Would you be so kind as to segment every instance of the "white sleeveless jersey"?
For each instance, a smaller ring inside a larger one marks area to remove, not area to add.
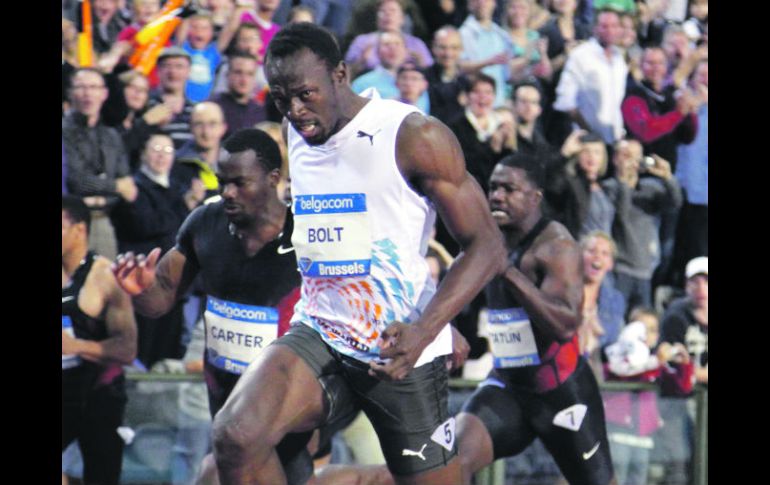
[[[300,301],[296,305],[292,323],[301,322],[314,328],[328,344],[341,353],[365,362],[379,358],[379,336],[394,321],[409,323],[416,321],[436,290],[424,257],[436,214],[429,200],[419,195],[407,185],[396,164],[396,136],[403,119],[419,109],[397,101],[380,99],[376,91],[370,90],[370,100],[351,121],[323,145],[311,146],[289,125],[288,140],[294,219],[292,242],[303,279]],[[451,330],[447,324],[432,343],[426,347],[415,366],[432,361],[436,356],[451,353]]]

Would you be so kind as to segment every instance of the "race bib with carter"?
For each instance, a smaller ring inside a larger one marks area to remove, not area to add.
[[[541,364],[529,317],[523,308],[488,310],[488,337],[494,359],[493,363],[495,368],[505,368],[531,366]]]
[[[82,362],[80,357],[76,355],[62,355],[62,369],[69,369],[80,365]],[[62,330],[75,339],[75,334],[70,316],[66,315],[62,315]]]
[[[207,300],[207,306],[204,315],[207,336],[206,340],[208,359],[211,364],[218,368],[234,374],[242,374],[248,366],[259,354],[264,348],[277,338],[278,334],[279,313],[276,308],[256,306],[230,302],[209,296]]]
[[[370,273],[372,246],[369,220],[366,203],[366,195],[362,193],[346,194],[300,195],[295,197],[294,216],[294,231],[292,237],[292,243],[297,253],[299,268],[304,277],[338,277],[365,276]]]

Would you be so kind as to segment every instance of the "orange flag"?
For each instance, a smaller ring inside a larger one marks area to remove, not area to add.
[[[90,0],[81,0],[81,16],[82,20],[81,30],[78,34],[78,60],[80,67],[92,67],[94,63],[92,28],[92,17],[91,4]]]

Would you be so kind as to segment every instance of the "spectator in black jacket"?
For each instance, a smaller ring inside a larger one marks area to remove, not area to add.
[[[112,217],[116,232],[120,254],[131,250],[138,254],[146,254],[156,247],[160,247],[164,253],[174,246],[177,231],[191,210],[204,195],[205,189],[202,184],[196,184],[184,194],[181,185],[169,177],[174,158],[173,140],[167,135],[155,134],[148,139],[142,154],[142,165],[134,175],[139,194],[133,203],[121,203],[114,209]],[[148,369],[156,362],[165,358],[182,358],[185,350],[181,342],[184,325],[183,307],[185,300],[180,300],[170,312],[159,318],[149,318],[136,313],[138,336],[138,358]]]
[[[193,191],[197,189],[199,198],[204,194],[203,186],[199,184],[187,191],[175,180],[169,177],[174,158],[173,142],[168,135],[155,134],[148,139],[141,157],[142,165],[134,175],[134,180],[139,192],[135,202],[119,204],[111,215],[117,234],[119,253],[130,251],[146,254],[156,247],[161,247],[163,252],[173,247],[177,230],[188,214],[196,205]]]

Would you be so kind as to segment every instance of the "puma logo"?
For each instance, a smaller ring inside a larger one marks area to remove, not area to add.
[[[415,451],[407,449],[403,449],[402,452],[402,456],[416,456],[423,460],[423,461],[427,461],[424,455],[423,456],[423,452],[427,445],[427,443],[422,446],[422,447],[419,451]]]
[[[358,138],[364,137],[368,137],[370,141],[370,143],[373,147],[373,138],[376,134],[380,132],[382,130],[378,130],[372,134],[368,134],[360,130],[356,133]]]

